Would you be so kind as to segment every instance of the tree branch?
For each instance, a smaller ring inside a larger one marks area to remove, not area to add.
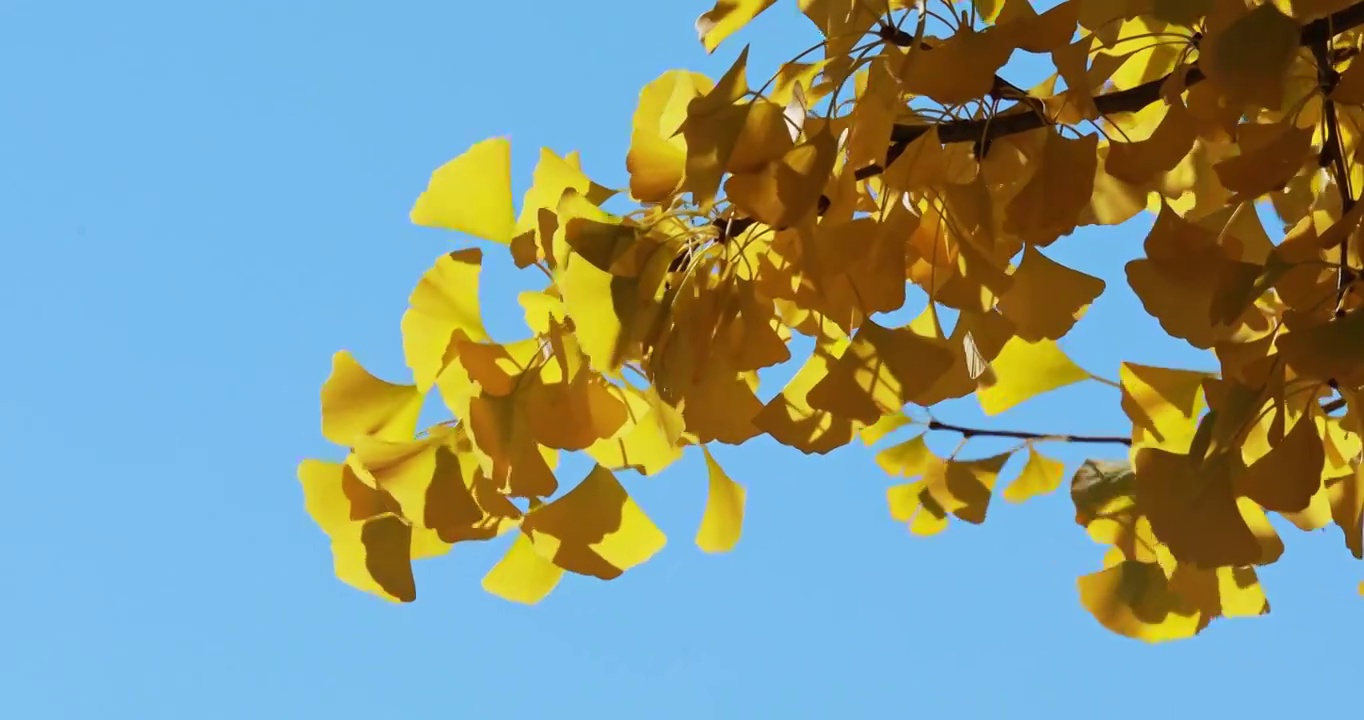
[[[1131,446],[1131,438],[1119,436],[1103,436],[1062,434],[971,428],[930,419],[927,430],[939,430],[960,433],[966,440],[975,437],[993,437],[1077,443],[1116,444]]]
[[[887,156],[887,166],[900,155],[909,143],[936,127],[940,141],[945,144],[964,142],[988,142],[996,138],[1025,132],[1046,126],[1047,120],[1035,113],[1020,107],[988,118],[961,120],[932,124],[895,124],[891,134],[892,145]],[[1161,88],[1176,73],[1185,72],[1185,87],[1192,87],[1206,78],[1198,66],[1178,68],[1165,76],[1131,88],[1099,95],[1093,98],[1100,115],[1137,112],[1160,99]],[[1364,24],[1364,2],[1358,2],[1349,7],[1308,23],[1301,30],[1299,44],[1303,47],[1321,46],[1335,36]],[[855,176],[860,180],[878,175],[885,170],[876,164],[856,170]]]

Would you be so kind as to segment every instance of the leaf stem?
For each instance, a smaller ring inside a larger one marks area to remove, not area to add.
[[[994,437],[1041,441],[1101,444],[1118,444],[1131,446],[1132,442],[1130,438],[1121,436],[1104,436],[1049,433],[972,428],[934,420],[928,421],[928,431],[939,430],[959,433],[966,439],[977,437]]]

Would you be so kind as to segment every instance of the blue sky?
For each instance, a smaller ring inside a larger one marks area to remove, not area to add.
[[[346,348],[383,377],[404,377],[398,323],[411,287],[436,256],[467,239],[409,225],[406,212],[434,168],[486,136],[510,135],[519,197],[541,146],[581,152],[590,175],[622,187],[630,116],[640,87],[671,66],[719,74],[748,40],[754,76],[812,43],[814,34],[789,1],[708,59],[691,28],[706,2],[366,2],[283,0],[219,3],[8,0],[0,5],[0,320],[6,343],[0,358],[0,442],[6,502],[0,548],[9,588],[0,601],[0,693],[6,716],[27,718],[560,717],[618,718],[960,716],[1136,717],[1203,713],[1354,712],[1364,602],[1354,591],[1363,574],[1334,530],[1285,533],[1286,559],[1261,574],[1274,610],[1267,618],[1218,622],[1195,641],[1152,647],[1109,634],[1079,606],[1074,578],[1099,568],[1103,549],[1084,536],[1065,492],[1017,506],[996,502],[984,527],[954,526],[937,538],[912,538],[886,511],[887,479],[860,445],[817,459],[766,442],[716,451],[729,473],[749,488],[746,534],[733,554],[707,557],[691,544],[707,487],[699,455],[656,478],[622,480],[671,539],[661,556],[612,583],[570,577],[540,606],[525,608],[485,595],[478,583],[501,547],[466,547],[417,565],[419,601],[399,607],[351,589],[333,578],[327,541],[304,511],[294,466],[304,457],[339,458],[319,433],[318,391],[335,350]],[[1111,289],[1064,345],[1087,368],[1114,377],[1119,360],[1210,368],[1208,360],[1167,340],[1126,290],[1121,265],[1137,253],[1148,218],[1119,229],[1087,230],[1057,244],[1055,258],[1108,280]],[[1115,391],[1095,384],[1034,401],[993,422],[1012,428],[1101,433],[1126,431]],[[483,282],[490,327],[499,338],[514,338],[521,318],[514,294],[537,280],[495,255]],[[944,408],[941,418],[970,424],[982,419],[969,401]],[[1051,449],[1071,464],[1114,448]]]

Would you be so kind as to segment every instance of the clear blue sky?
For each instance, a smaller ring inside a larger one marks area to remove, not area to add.
[[[1154,648],[1109,634],[1078,605],[1074,578],[1098,568],[1103,551],[1077,526],[1065,491],[1018,507],[996,501],[983,528],[956,524],[938,538],[913,538],[887,515],[884,490],[891,483],[860,445],[816,460],[766,442],[717,452],[731,474],[750,489],[745,539],[730,556],[705,556],[690,543],[704,503],[705,471],[695,456],[658,478],[623,480],[671,539],[664,553],[613,583],[570,577],[540,606],[525,608],[485,595],[478,583],[501,546],[463,547],[417,566],[419,601],[400,607],[351,589],[333,578],[327,540],[304,512],[294,465],[305,456],[340,457],[319,435],[318,391],[334,351],[345,347],[382,376],[403,378],[398,323],[410,289],[435,257],[465,238],[409,226],[406,213],[432,169],[487,135],[511,135],[520,196],[540,146],[583,152],[586,169],[603,183],[622,186],[630,116],[640,87],[670,66],[719,74],[746,41],[756,42],[751,67],[768,71],[814,38],[790,1],[708,59],[691,30],[705,0],[548,2],[248,0],[228,3],[0,1],[0,328],[0,451],[5,503],[0,545],[6,588],[0,600],[0,715],[16,718],[220,718],[575,717],[610,718],[1061,717],[1356,712],[1364,602],[1354,591],[1364,569],[1347,555],[1337,529],[1285,533],[1286,559],[1262,573],[1274,610],[1268,618],[1219,621],[1197,640]],[[1208,367],[1206,359],[1172,344],[1125,290],[1121,264],[1138,253],[1147,218],[1119,230],[1085,231],[1058,244],[1056,257],[1109,280],[1111,290],[1065,345],[1087,367],[1112,376],[1120,359]],[[1096,433],[1125,431],[1114,390],[1095,385],[1029,403],[994,422],[1011,427]],[[511,339],[521,319],[513,294],[536,280],[497,258],[484,283],[492,331]],[[968,401],[943,410],[944,419],[974,423],[980,415]],[[1059,451],[1074,467],[1084,452]]]

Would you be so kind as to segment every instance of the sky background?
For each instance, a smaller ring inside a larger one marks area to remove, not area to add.
[[[0,524],[0,715],[17,718],[762,717],[1124,717],[1356,712],[1364,602],[1355,592],[1364,570],[1345,550],[1338,529],[1285,533],[1286,558],[1261,573],[1274,610],[1269,617],[1217,622],[1197,640],[1153,647],[1110,634],[1079,606],[1074,578],[1099,568],[1104,548],[1085,537],[1065,491],[1017,507],[997,500],[984,527],[956,523],[937,538],[914,538],[887,514],[884,476],[862,445],[814,459],[767,441],[716,450],[721,464],[750,491],[745,536],[733,554],[707,557],[691,543],[707,490],[699,454],[655,478],[621,478],[671,540],[656,559],[610,583],[570,576],[541,606],[521,607],[486,595],[478,584],[505,544],[473,545],[416,565],[419,601],[402,607],[352,589],[333,578],[327,539],[306,514],[294,468],[303,457],[341,458],[320,436],[318,392],[335,350],[348,349],[380,376],[405,381],[398,324],[411,288],[437,256],[469,240],[409,225],[406,214],[433,169],[485,136],[511,136],[518,199],[541,147],[582,151],[585,168],[600,183],[623,187],[630,118],[640,87],[670,67],[720,74],[746,42],[753,42],[750,77],[764,76],[815,39],[790,0],[707,58],[691,29],[706,0],[549,2],[246,0],[231,2],[1,0],[0,13],[0,328],[0,474],[6,506]],[[1149,217],[1117,229],[1085,230],[1056,244],[1053,257],[1109,281],[1110,288],[1064,345],[1083,366],[1113,378],[1120,360],[1210,369],[1208,359],[1167,339],[1126,289],[1121,265],[1137,254]],[[1093,383],[1030,402],[991,423],[1001,427],[1097,433],[1126,432],[1116,391]],[[538,281],[496,252],[484,277],[485,314],[498,339],[525,332],[514,294]],[[1087,454],[1112,458],[1118,447],[1050,448],[1073,469]],[[983,422],[970,400],[943,409],[944,421]],[[795,366],[764,386],[773,394]]]

